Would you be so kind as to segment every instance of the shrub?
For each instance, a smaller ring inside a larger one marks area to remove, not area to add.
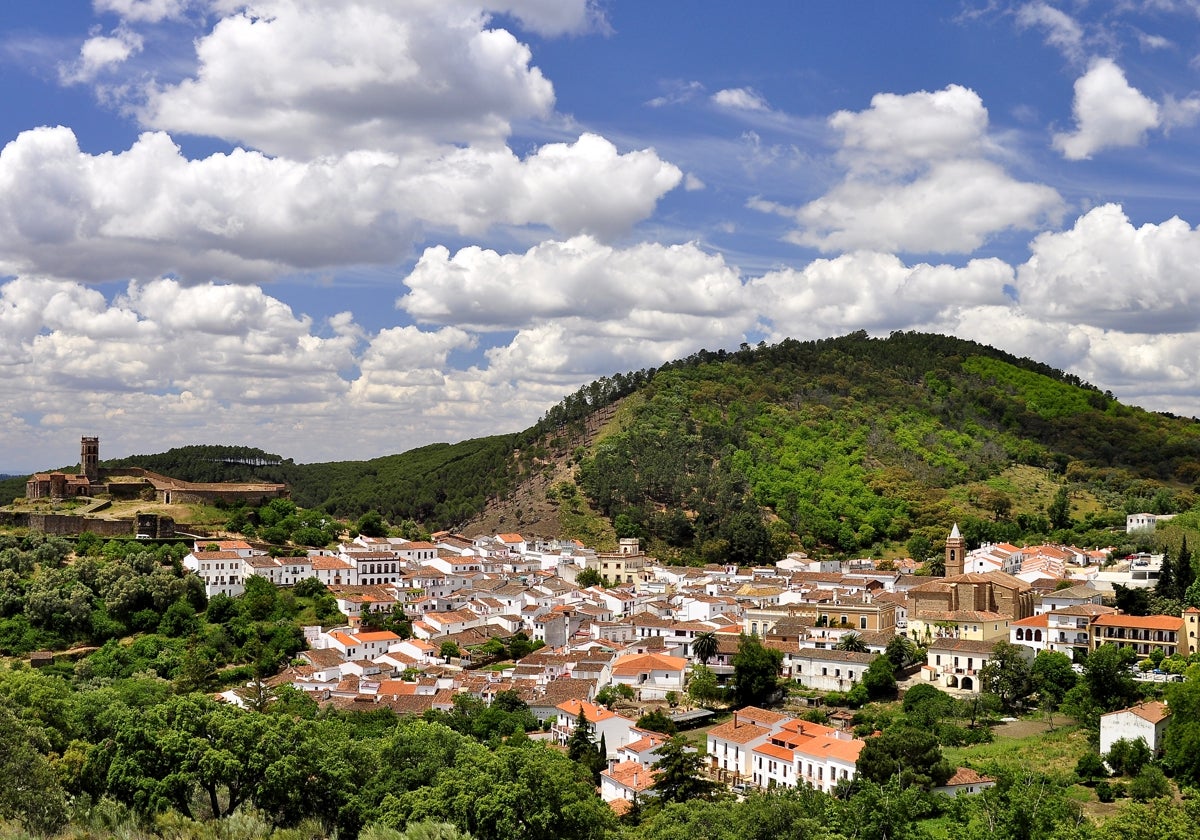
[[[1158,798],[1169,797],[1172,792],[1170,783],[1166,778],[1162,770],[1155,765],[1145,765],[1129,785],[1130,796],[1136,801],[1143,802]]]
[[[1096,753],[1088,751],[1080,758],[1075,769],[1076,774],[1084,784],[1089,784],[1098,779],[1102,779],[1108,776],[1108,772],[1101,757]]]

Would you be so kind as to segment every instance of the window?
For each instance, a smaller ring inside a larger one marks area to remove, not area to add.
[[[860,616],[859,623],[859,629],[867,629],[867,616]]]

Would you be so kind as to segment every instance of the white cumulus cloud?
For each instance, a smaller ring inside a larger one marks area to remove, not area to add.
[[[1151,332],[1191,331],[1200,328],[1200,232],[1178,218],[1135,228],[1120,206],[1111,204],[1095,208],[1077,220],[1069,231],[1042,233],[1033,240],[1031,257],[1018,271],[1017,286],[1022,306],[1050,321],[1069,321],[1109,329]]]
[[[1076,125],[1075,131],[1054,134],[1053,146],[1069,160],[1089,159],[1095,152],[1105,149],[1135,146],[1142,143],[1147,132],[1158,127],[1161,121],[1159,106],[1129,84],[1122,70],[1110,59],[1096,59],[1086,73],[1076,81],[1073,109]]]
[[[125,153],[96,155],[82,152],[71,130],[60,127],[24,131],[0,153],[0,269],[12,274],[31,273],[94,280],[174,273],[186,278],[266,279],[291,270],[342,264],[395,262],[407,252],[418,229],[428,225],[477,234],[499,224],[544,226],[568,236],[585,232],[605,236],[621,233],[653,211],[656,201],[681,181],[682,173],[649,150],[621,154],[605,139],[586,134],[573,144],[548,144],[521,161],[506,146],[494,150],[456,149],[431,159],[363,151],[303,163],[241,150],[188,161],[166,133],[146,133]]]
[[[679,323],[686,332],[716,319],[729,319],[735,331],[749,327],[748,306],[737,272],[719,256],[707,253],[694,244],[667,246],[651,242],[620,249],[583,235],[566,241],[546,241],[521,254],[503,254],[471,245],[452,255],[445,247],[428,248],[404,282],[411,290],[398,304],[420,322],[464,325],[472,329],[492,331],[526,327],[579,315],[579,320],[635,329],[637,323],[656,324],[665,339],[679,338],[669,334],[671,322]]]
[[[145,126],[176,132],[219,137],[275,155],[304,158],[363,149],[411,151],[444,144],[498,144],[508,136],[513,120],[548,117],[555,101],[552,85],[532,63],[530,50],[505,29],[488,28],[478,6],[439,0],[407,0],[402,4],[375,0],[262,0],[221,20],[196,45],[198,67],[193,77],[151,89],[140,113]],[[511,3],[533,14],[534,3]]]
[[[772,337],[818,338],[863,329],[879,334],[942,321],[953,313],[981,305],[1004,305],[1007,301],[1005,287],[1013,282],[1012,267],[998,259],[973,260],[963,267],[924,264],[906,265],[893,254],[860,251],[828,259],[818,259],[801,268],[770,272],[749,282],[748,288],[760,318],[770,325]]]
[[[825,251],[873,250],[927,253],[968,253],[982,246],[992,234],[1009,229],[1028,230],[1059,217],[1063,201],[1052,187],[1015,180],[987,155],[991,148],[986,110],[976,92],[953,84],[942,91],[876,95],[866,112],[837,112],[829,124],[841,137],[839,159],[846,168],[846,177],[825,195],[797,209],[764,200],[753,201],[750,206],[794,219],[800,226],[787,237],[793,241]]]

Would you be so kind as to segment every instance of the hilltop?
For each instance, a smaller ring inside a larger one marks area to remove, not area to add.
[[[264,451],[242,447],[191,447],[104,463],[110,466],[140,466],[192,481],[277,481],[289,484],[300,506],[352,519],[373,508],[394,524],[409,520],[428,530],[522,531],[531,535],[577,537],[602,546],[624,535],[641,535],[653,551],[681,560],[770,561],[797,547],[828,553],[918,554],[943,536],[948,522],[959,521],[970,541],[1061,535],[1082,542],[1117,540],[1127,511],[1173,512],[1191,508],[1200,471],[1200,423],[1123,405],[1107,392],[1034,360],[1018,358],[981,344],[938,335],[901,332],[880,340],[858,333],[837,338],[698,353],[660,368],[601,378],[567,397],[534,426],[520,433],[434,445],[367,461],[301,465]],[[21,493],[20,478],[0,492]]]

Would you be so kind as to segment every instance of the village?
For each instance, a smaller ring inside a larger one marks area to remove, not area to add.
[[[268,684],[292,686],[324,705],[358,712],[387,707],[401,716],[451,710],[462,693],[486,703],[506,691],[522,699],[543,727],[542,737],[564,745],[582,721],[605,752],[599,792],[620,813],[653,785],[657,751],[667,736],[636,725],[639,715],[658,708],[683,725],[700,722],[712,713],[688,703],[689,679],[703,665],[722,684],[731,679],[740,640],[750,635],[781,654],[781,680],[817,692],[850,692],[896,637],[910,639],[926,651],[924,661],[911,663],[909,685],[928,684],[961,697],[981,692],[980,674],[998,641],[1013,644],[1030,660],[1044,649],[1077,658],[1104,643],[1130,648],[1141,661],[1195,651],[1200,611],[1191,607],[1178,616],[1131,616],[1101,603],[1116,584],[1140,589],[1155,585],[1161,557],[1137,557],[1114,562],[1107,552],[1056,546],[986,545],[971,551],[955,525],[945,540],[945,576],[916,575],[912,560],[882,570],[872,561],[813,560],[798,552],[771,568],[667,566],[642,551],[638,539],[621,539],[618,552],[597,552],[575,541],[539,541],[508,533],[470,538],[444,531],[426,541],[357,536],[329,549],[278,558],[241,540],[199,539],[182,564],[202,579],[208,596],[239,596],[253,575],[284,588],[314,579],[326,587],[346,620],[341,626],[303,628],[308,648]],[[864,742],[847,727],[848,714],[821,723],[751,705],[707,732],[703,765],[712,778],[737,790],[809,785],[824,792],[853,777]],[[1101,745],[1136,736],[1156,750],[1170,713],[1157,702],[1103,716]],[[976,792],[994,782],[963,766],[939,789],[951,795]],[[372,627],[372,617],[400,612],[411,620],[411,638]],[[497,663],[496,651],[517,638],[527,654]],[[1153,517],[1130,517],[1130,528],[1153,527]],[[242,705],[244,691],[224,691],[223,700]],[[623,707],[601,701],[615,696],[628,699]]]

